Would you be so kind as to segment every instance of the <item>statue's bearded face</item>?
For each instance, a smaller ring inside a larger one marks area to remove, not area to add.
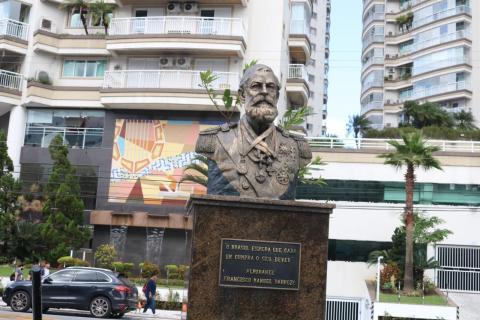
[[[262,70],[257,71],[253,76],[246,84],[243,90],[243,100],[244,98],[246,116],[252,121],[262,124],[269,124],[273,122],[278,115],[278,111],[276,106],[279,98],[279,88],[273,72],[270,70]]]

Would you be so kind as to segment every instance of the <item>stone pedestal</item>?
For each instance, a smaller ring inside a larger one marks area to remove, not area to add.
[[[191,263],[188,304],[188,320],[262,320],[268,319],[283,320],[317,320],[325,318],[326,280],[329,216],[335,205],[304,202],[206,195],[190,197],[187,212],[194,217],[193,227]]]

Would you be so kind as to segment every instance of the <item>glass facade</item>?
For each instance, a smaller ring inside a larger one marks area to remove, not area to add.
[[[297,191],[297,199],[364,202],[383,203],[381,202],[396,203],[405,203],[405,198],[404,183],[399,182],[359,181],[351,180],[326,180],[327,185],[323,187],[308,185],[299,185]],[[416,183],[414,193],[414,203],[428,204],[474,206],[480,206],[480,185],[446,184],[422,183]]]
[[[460,46],[436,52],[416,58],[413,65],[413,75],[417,75],[439,69],[464,63],[469,63],[469,49],[466,47]]]
[[[106,60],[65,60],[63,67],[63,76],[66,77],[103,77],[105,72],[106,66]]]
[[[105,112],[94,110],[65,110],[29,109],[27,115],[27,122],[25,138],[25,145],[48,147],[56,135],[62,135],[65,143],[72,148],[90,148],[101,147],[104,128],[104,124]]]

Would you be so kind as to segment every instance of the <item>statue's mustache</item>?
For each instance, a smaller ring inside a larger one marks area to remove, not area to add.
[[[256,106],[262,103],[266,103],[273,107],[275,103],[275,102],[271,97],[267,96],[258,96],[254,98],[251,104],[252,106]]]

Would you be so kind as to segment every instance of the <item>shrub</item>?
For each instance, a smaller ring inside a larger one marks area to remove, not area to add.
[[[186,277],[190,267],[187,265],[179,265],[178,267],[179,279],[184,280],[185,280]]]
[[[57,260],[58,264],[65,267],[74,266],[74,258],[69,256],[63,256]]]
[[[424,279],[423,286],[424,294],[427,295],[431,295],[435,293],[435,288],[436,288],[435,284],[431,281],[427,279]]]
[[[395,284],[397,279],[399,279],[400,269],[396,263],[392,262],[388,263],[388,265],[387,263],[381,271],[380,276],[380,282],[382,287],[386,284],[390,283],[392,288],[395,288]]]
[[[96,250],[94,258],[95,257],[96,266],[103,268],[112,269],[112,265],[117,255],[114,246],[109,244],[104,244],[100,246]]]
[[[153,276],[153,275],[157,275],[161,272],[160,271],[159,267],[155,264],[145,261],[140,266],[142,270],[141,274],[143,278],[149,278]]]
[[[176,265],[167,265],[166,264],[165,269],[167,275],[167,279],[180,279],[179,270],[178,266]]]
[[[130,276],[133,269],[134,265],[133,263],[113,262],[112,265],[112,267],[116,272],[124,274],[128,276]]]
[[[79,266],[88,267],[91,265],[88,262],[78,258],[74,258],[74,266]]]

